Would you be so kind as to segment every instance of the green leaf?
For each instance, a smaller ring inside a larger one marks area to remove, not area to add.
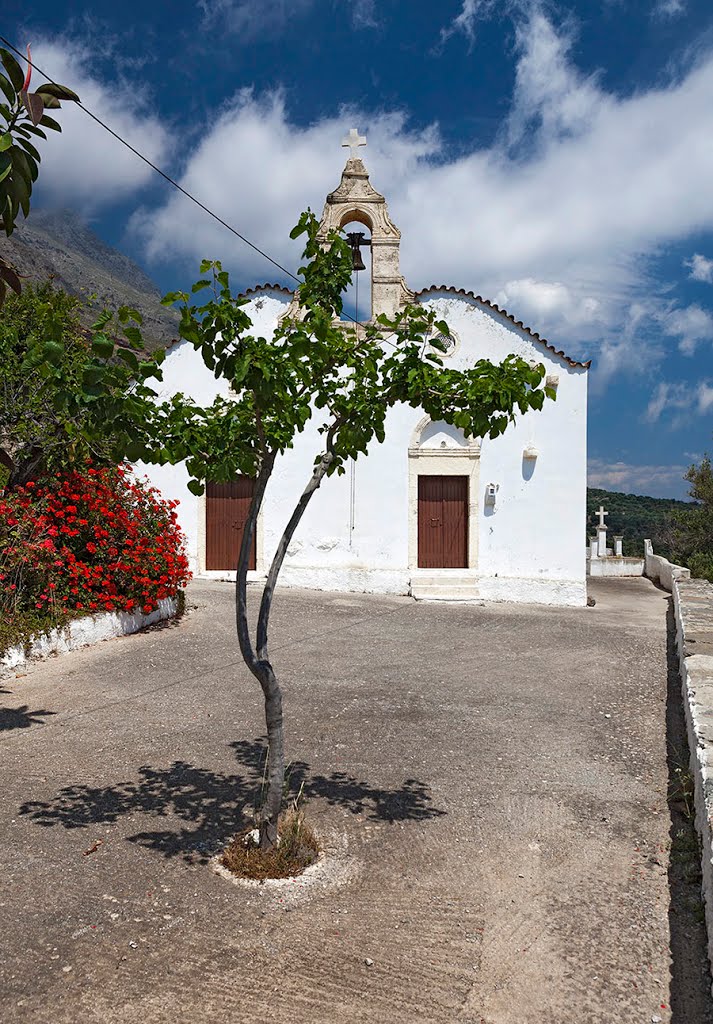
[[[134,352],[129,349],[119,348],[117,354],[126,364],[128,364],[133,371],[137,371],[139,367],[139,361]]]
[[[204,492],[204,485],[199,481],[194,479],[189,481],[187,486],[190,492],[197,496],[201,496]]]
[[[43,139],[47,139],[46,133],[40,128],[30,124],[26,124],[23,126],[26,131],[35,135]]]
[[[16,93],[19,94],[23,87],[25,75],[20,65],[12,54],[4,48],[0,48],[0,60],[5,68],[9,79]]]
[[[38,123],[43,126],[51,129],[58,132],[62,131],[61,125],[51,117],[49,115],[45,114]]]
[[[16,99],[16,93],[8,79],[0,72],[0,88],[7,99],[10,106],[14,106]]]
[[[106,325],[113,319],[113,313],[108,310],[103,310],[97,319],[92,325],[91,330],[94,332],[101,332]]]
[[[54,366],[59,366],[65,354],[64,346],[57,342],[51,341],[45,343],[42,348],[42,354],[45,360]]]
[[[110,359],[114,352],[114,342],[102,334],[96,334],[92,341],[92,352],[104,359]]]
[[[27,153],[28,153],[38,162],[40,162],[41,158],[39,153],[35,147],[30,142],[25,139],[19,139],[19,143]],[[0,140],[0,151],[2,148],[2,140]]]
[[[124,335],[131,344],[132,348],[139,349],[143,348],[143,337],[139,328],[134,326],[128,326],[124,328]]]
[[[42,95],[43,108],[48,109],[61,109],[61,104],[59,100],[52,96],[46,95]]]
[[[13,145],[13,136],[9,133],[4,133],[0,138],[0,152],[3,152],[8,149]]]
[[[46,95],[54,97],[59,100],[63,100],[80,102],[78,95],[67,87],[56,83],[45,83],[36,88],[36,92],[41,95]]]
[[[204,288],[208,287],[213,283],[207,279],[202,279],[197,281],[192,285],[191,290],[192,294],[204,289]]]

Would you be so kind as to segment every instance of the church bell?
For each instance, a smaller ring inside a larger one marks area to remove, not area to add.
[[[347,233],[346,238],[352,250],[352,267],[354,271],[366,270],[366,266],[361,255],[361,245],[370,245],[370,241],[366,239],[362,232]]]

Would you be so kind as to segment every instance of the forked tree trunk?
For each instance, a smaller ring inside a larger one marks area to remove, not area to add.
[[[247,616],[247,575],[250,549],[257,519],[275,460],[274,452],[267,458],[258,475],[242,539],[236,575],[236,624],[241,652],[245,662],[263,690],[268,741],[268,759],[267,790],[260,818],[260,847],[267,850],[277,843],[279,813],[282,807],[285,769],[282,693],[268,655],[268,627],[275,586],[290,542],[312,496],[319,486],[334,458],[331,446],[335,426],[328,435],[327,453],[320,459],[287,525],[278,545],[263,591],[258,618],[256,637],[256,652],[251,642]]]

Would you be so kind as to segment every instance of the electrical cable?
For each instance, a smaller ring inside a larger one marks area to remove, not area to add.
[[[301,279],[282,265],[218,215],[183,187],[174,179],[128,142],[79,100],[77,104],[81,110],[171,185],[216,221],[287,276],[301,284]],[[6,38],[0,34],[0,41],[51,84],[60,85],[25,55]],[[358,319],[343,311],[343,317],[358,325]],[[382,339],[395,348],[393,343]],[[358,272],[357,274],[357,290],[358,288]]]

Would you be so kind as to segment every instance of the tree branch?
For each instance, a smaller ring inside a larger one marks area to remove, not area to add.
[[[242,538],[236,570],[236,627],[241,653],[247,665],[264,690],[265,679],[251,642],[247,616],[247,575],[250,550],[257,519],[275,460],[275,453],[270,451],[264,459],[257,477],[252,499]]]
[[[257,654],[258,659],[263,662],[268,662],[267,644],[269,619],[274,590],[287,550],[297,527],[314,493],[320,485],[334,459],[334,437],[343,420],[340,416],[328,429],[326,443],[326,451],[315,467],[312,475],[299,500],[278,544],[263,591],[258,618],[256,638]]]

